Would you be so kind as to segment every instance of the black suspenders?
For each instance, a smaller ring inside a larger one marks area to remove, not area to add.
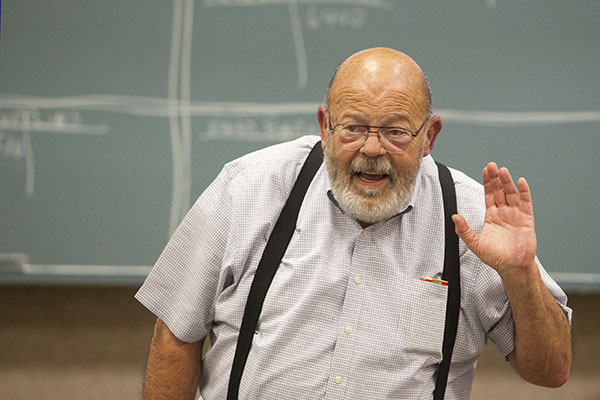
[[[323,159],[321,143],[317,141],[306,160],[268,240],[251,286],[245,308],[230,376],[227,400],[237,400],[241,379],[266,294],[294,232],[300,208],[307,190]],[[454,186],[449,170],[438,162],[444,202],[446,246],[443,279],[449,281],[445,328],[443,346],[443,360],[439,367],[434,400],[441,400],[444,396],[451,355],[455,340],[460,302],[458,243],[458,238],[454,232],[454,225],[451,220],[449,212],[456,213],[456,204]],[[442,179],[442,169],[446,172]],[[447,190],[448,184],[452,190]]]
[[[448,281],[448,289],[444,336],[442,350],[443,358],[438,369],[438,374],[436,382],[436,388],[434,392],[434,400],[441,400],[444,398],[451,359],[456,337],[459,316],[461,295],[460,290],[460,280],[459,239],[454,229],[454,225],[451,216],[457,213],[456,197],[454,183],[450,172],[448,168],[442,164],[436,162],[438,169],[439,179],[442,190],[442,194],[444,206],[445,224],[445,245],[443,279]]]
[[[251,286],[245,308],[232,367],[228,389],[227,400],[237,400],[242,375],[251,346],[257,323],[267,291],[282,259],[295,229],[298,215],[305,194],[314,176],[321,165],[323,156],[320,140],[314,146],[304,164],[268,240]]]

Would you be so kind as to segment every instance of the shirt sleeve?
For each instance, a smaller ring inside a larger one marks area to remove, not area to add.
[[[176,230],[140,289],[134,297],[165,323],[176,337],[185,342],[192,343],[204,338],[211,326],[214,316],[214,307],[217,296],[231,280],[228,261],[232,256],[232,247],[227,244],[235,241],[235,232],[230,185],[231,179],[226,166],[217,177],[198,199]]]

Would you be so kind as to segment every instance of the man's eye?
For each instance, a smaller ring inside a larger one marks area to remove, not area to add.
[[[390,128],[385,131],[385,134],[391,136],[400,136],[409,135],[411,134],[407,131],[403,129],[397,128],[399,129]]]
[[[363,127],[359,125],[346,125],[346,130],[351,133],[360,133],[363,131]]]

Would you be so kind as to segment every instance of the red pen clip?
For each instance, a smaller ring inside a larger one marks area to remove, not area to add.
[[[438,284],[444,286],[448,286],[448,281],[443,280],[439,279],[431,278],[418,278],[422,281],[429,282],[436,284]]]

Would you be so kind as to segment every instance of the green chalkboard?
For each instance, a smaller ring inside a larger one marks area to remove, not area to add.
[[[490,160],[509,166],[515,176],[526,176],[532,186],[539,241],[539,257],[554,277],[568,288],[600,290],[600,274],[595,251],[600,215],[595,209],[599,191],[600,111],[600,2],[474,0],[470,1],[312,0],[115,0],[93,1],[57,0],[50,2],[23,0],[2,2],[0,48],[0,267],[0,283],[140,283],[189,207],[226,162],[249,151],[318,131],[315,115],[334,67],[354,51],[373,46],[387,46],[405,51],[419,62],[431,79],[435,110],[443,117],[444,127],[433,156],[479,179],[481,168]]]

